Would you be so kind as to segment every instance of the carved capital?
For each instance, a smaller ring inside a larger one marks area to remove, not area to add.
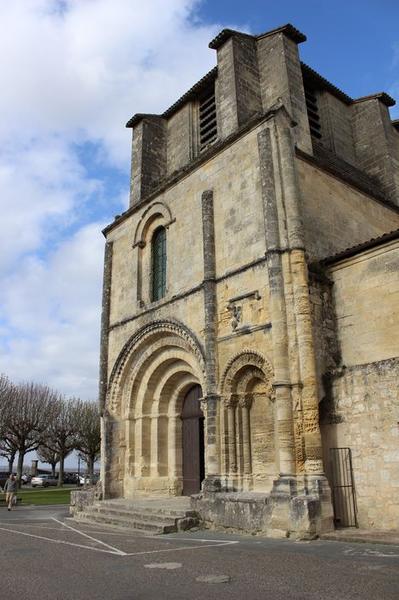
[[[246,395],[241,397],[239,400],[239,405],[241,408],[245,408],[249,410],[251,407],[253,402],[253,398],[251,394],[246,394]]]
[[[200,401],[200,407],[202,412],[205,417],[207,416],[207,399],[205,398],[201,398]]]
[[[230,394],[229,396],[224,398],[224,406],[228,409],[233,409],[237,406],[239,398],[238,397],[236,394]]]

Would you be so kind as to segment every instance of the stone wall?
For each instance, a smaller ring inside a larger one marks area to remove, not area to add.
[[[399,527],[399,503],[397,495],[399,490],[399,312],[399,240],[378,245],[328,267],[327,274],[333,283],[332,293],[326,305],[334,303],[335,326],[341,362],[337,367],[326,365],[324,377],[324,397],[321,403],[320,415],[326,473],[332,482],[330,448],[351,447],[359,527],[389,529]]]
[[[363,252],[339,262],[329,268],[328,273],[333,282],[333,291],[339,341],[343,365],[348,366],[371,363],[399,356],[399,241],[396,240]]]
[[[194,108],[190,103],[188,103],[170,117],[167,124],[167,173],[170,174],[186,165],[192,157],[192,147],[193,143],[192,134],[192,115]]]
[[[92,505],[93,503],[102,499],[101,483],[99,482],[98,484],[84,488],[80,490],[75,490],[71,491],[70,508],[70,513],[73,517],[76,513],[84,511],[86,507]]]
[[[263,288],[267,284],[264,263],[247,275],[243,272],[236,281],[234,275],[235,271],[264,258],[265,244],[263,221],[258,217],[262,212],[259,173],[254,167],[258,160],[256,129],[221,152],[200,169],[193,172],[159,196],[154,203],[154,209],[148,210],[152,203],[137,211],[108,235],[108,241],[113,241],[113,269],[110,306],[110,322],[111,326],[109,363],[112,364],[124,343],[133,332],[153,317],[146,311],[157,308],[161,317],[173,311],[176,317],[193,329],[196,334],[201,335],[203,324],[202,295],[194,293],[196,287],[202,284],[203,278],[201,195],[204,189],[213,189],[214,197],[216,256],[216,276],[223,281],[217,288],[221,295],[220,312],[225,312],[229,299],[243,292]],[[151,265],[148,259],[150,248],[148,241],[152,229],[159,223],[166,224],[165,209],[161,206],[167,207],[170,213],[167,231],[167,292],[165,298],[157,303],[151,302],[146,284],[149,278]],[[143,229],[145,248],[135,245],[136,236],[146,219],[150,221],[149,230]],[[261,291],[262,300],[254,306],[255,313],[265,309],[265,292]],[[193,293],[190,300],[179,296],[188,292]],[[263,316],[256,316],[256,324],[262,321]],[[140,286],[141,294],[139,305],[137,291]],[[246,314],[244,324],[251,324]],[[141,273],[138,266],[141,254]],[[245,311],[250,303],[245,302]]]
[[[399,206],[399,136],[391,123],[388,107],[377,97],[371,97],[355,103],[352,108],[353,120],[353,128],[357,162],[364,171],[378,179],[388,198]]]
[[[303,82],[298,48],[296,43],[281,32],[274,35],[262,37],[257,41],[259,69],[263,108],[265,112],[281,100],[297,124],[294,134],[298,147],[310,153],[312,152],[312,145],[306,108]]]
[[[302,214],[304,223],[307,252],[310,260],[319,260],[337,253],[345,249],[369,240],[399,227],[399,213],[389,207],[315,166],[298,158],[297,164],[302,203]]]
[[[309,276],[309,289],[312,313],[313,331],[317,373],[317,377],[319,384],[319,397],[323,398],[324,394],[323,379],[324,374],[333,370],[341,364],[341,349],[338,341],[336,316],[332,288],[333,284],[331,280],[323,274],[310,271]]]
[[[391,529],[399,529],[399,465],[399,358],[386,360],[337,370],[327,376],[325,381],[327,393],[321,405],[321,425],[326,473],[331,482],[332,480],[330,457],[330,448],[343,447],[351,447],[358,523],[361,528]]]
[[[351,114],[350,106],[332,94],[327,91],[320,91],[318,94],[322,137],[320,142],[332,150],[335,154],[353,165],[357,165],[353,136]]]

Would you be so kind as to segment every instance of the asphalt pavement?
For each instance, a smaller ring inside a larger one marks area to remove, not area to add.
[[[207,531],[186,532],[177,534],[151,537],[123,530],[79,524],[68,518],[67,507],[18,507],[14,511],[0,510],[0,598],[16,597],[20,600],[194,600],[198,599],[261,600],[399,600],[399,545],[355,544],[323,540],[300,542],[244,536]]]

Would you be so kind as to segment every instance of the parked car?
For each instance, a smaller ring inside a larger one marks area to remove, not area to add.
[[[34,477],[32,477],[31,484],[32,488],[37,487],[41,487],[56,486],[58,482],[58,478],[53,476],[49,474],[44,474]]]
[[[77,484],[78,482],[78,475],[74,473],[66,473],[64,474],[63,483],[68,484]]]
[[[31,480],[31,476],[28,474],[25,473],[21,475],[21,480],[22,484],[26,484],[30,482]]]

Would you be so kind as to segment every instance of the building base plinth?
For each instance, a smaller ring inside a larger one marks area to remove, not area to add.
[[[209,528],[221,528],[274,537],[292,537],[296,539],[313,539],[326,532],[334,529],[332,508],[328,483],[323,476],[312,482],[311,489],[306,493],[297,493],[297,482],[295,478],[284,478],[277,480],[270,493],[252,492],[214,492],[208,493],[205,488],[201,493],[191,497],[191,506]]]

